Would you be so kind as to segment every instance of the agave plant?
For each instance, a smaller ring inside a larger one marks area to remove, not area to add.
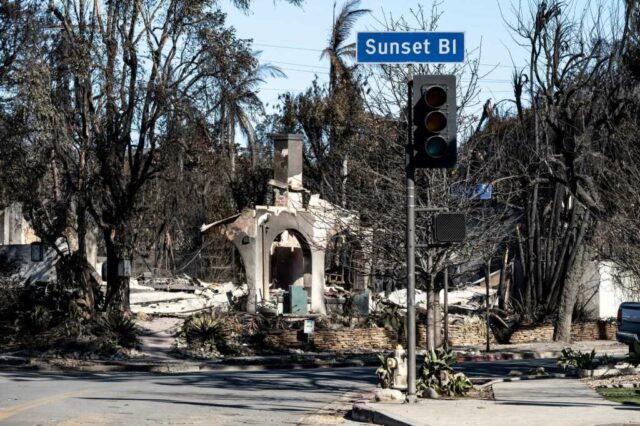
[[[467,376],[462,373],[456,373],[452,367],[456,361],[456,356],[449,350],[443,349],[439,349],[431,352],[425,359],[420,379],[416,385],[418,396],[425,396],[427,389],[432,389],[439,394],[449,396],[465,396],[473,387]]]
[[[127,317],[116,311],[112,311],[98,319],[97,324],[97,333],[103,335],[121,346],[129,348],[137,346],[139,343],[139,331],[133,319]]]
[[[380,364],[376,371],[376,374],[378,378],[378,383],[381,388],[385,389],[390,388],[393,384],[393,375],[391,371],[388,366],[388,356],[381,354],[377,354]]]
[[[215,312],[207,312],[195,315],[185,321],[182,328],[182,333],[188,344],[210,345],[220,350],[225,350],[229,347],[228,343],[229,331],[226,325],[222,319],[216,316]]]

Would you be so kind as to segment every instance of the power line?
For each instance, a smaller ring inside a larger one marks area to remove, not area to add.
[[[326,71],[306,70],[298,69],[283,67],[279,67],[280,69],[290,71],[307,73],[318,74],[324,74],[328,75],[329,73],[330,72]]]
[[[259,43],[253,43],[254,45],[259,46],[276,48],[294,50],[304,51],[323,52],[323,49],[317,49],[300,47],[296,46],[280,45],[269,44]],[[498,63],[499,64],[480,63],[479,65],[488,67],[507,68],[511,69],[514,68],[514,65],[505,65]],[[295,64],[290,65],[305,66],[309,65]],[[275,60],[270,62],[276,62]]]
[[[312,68],[316,68],[326,70],[327,66],[311,65],[303,64],[280,61],[267,59],[264,59],[265,62],[272,63],[282,64],[287,65],[303,67]]]
[[[322,52],[322,50],[321,49],[317,49],[298,47],[291,46],[277,45],[258,43],[252,43],[257,46],[269,47],[286,49],[295,50],[307,51]]]

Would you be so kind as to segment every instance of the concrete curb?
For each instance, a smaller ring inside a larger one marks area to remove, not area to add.
[[[392,426],[411,426],[416,425],[409,420],[399,415],[387,415],[373,409],[370,405],[365,402],[355,402],[352,408],[351,418],[356,421],[367,423],[371,423],[379,425]]]
[[[640,382],[636,382],[638,383],[624,383],[614,384],[600,385],[595,387],[595,389],[604,389],[623,388],[627,389],[632,388],[640,388]]]
[[[255,363],[242,364],[214,362],[172,361],[107,361],[64,359],[60,358],[50,359],[9,356],[0,356],[0,368],[18,368],[39,371],[73,371],[101,373],[106,372],[144,372],[169,374],[182,373],[192,373],[212,371],[258,371],[292,369],[310,369],[333,368],[361,367],[367,364],[359,360],[350,360],[339,362],[305,362]]]
[[[532,359],[555,358],[561,355],[561,351],[525,351],[521,352],[503,352],[475,355],[457,355],[458,362],[466,362],[489,361],[511,360]]]

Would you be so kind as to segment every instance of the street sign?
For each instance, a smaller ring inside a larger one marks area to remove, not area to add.
[[[357,63],[380,63],[384,64],[399,63],[455,63],[464,61],[464,32],[357,32]]]
[[[304,334],[310,334],[314,333],[314,320],[312,319],[307,319],[305,320],[304,321],[304,328],[303,330]]]

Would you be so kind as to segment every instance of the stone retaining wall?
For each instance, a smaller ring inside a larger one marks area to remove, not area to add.
[[[486,342],[486,324],[482,321],[477,321],[470,323],[454,323],[449,325],[449,344],[452,346],[473,346],[484,345]],[[492,333],[490,340],[492,344],[496,342],[495,338]]]
[[[511,335],[510,343],[515,344],[522,343],[549,342],[553,341],[553,335],[554,329],[553,325],[538,325],[534,326],[523,326],[521,327]]]
[[[380,328],[372,328],[370,329],[323,330],[317,331],[309,336],[309,342],[316,350],[323,351],[358,351],[374,349],[389,350],[394,348],[399,343],[394,332]],[[268,345],[276,347],[301,347],[305,338],[300,330],[284,330],[269,333],[265,341]]]
[[[309,343],[318,351],[358,351],[375,349],[384,350],[394,349],[399,342],[396,333],[382,328],[365,329],[321,330],[309,336]],[[484,345],[486,341],[486,329],[482,320],[470,323],[454,323],[449,325],[449,343],[453,346],[477,346]],[[606,322],[595,322],[577,323],[572,325],[572,340],[576,341],[593,340],[615,340],[616,325]],[[511,336],[510,343],[552,342],[553,338],[553,325],[549,324],[534,326],[523,326]],[[273,347],[281,347],[298,348],[302,347],[305,337],[301,330],[280,330],[270,332],[265,340],[266,344]],[[417,345],[422,348],[426,347],[426,326],[422,324],[417,324]],[[490,342],[497,343],[493,335]],[[406,346],[406,342],[402,339],[402,344]]]
[[[595,321],[591,322],[578,323],[572,324],[571,333],[571,339],[575,341],[598,340],[615,340],[615,335],[617,328],[615,324],[607,322]],[[534,326],[524,326],[512,334],[510,342],[511,343],[551,342],[553,338],[554,325],[550,324]]]

